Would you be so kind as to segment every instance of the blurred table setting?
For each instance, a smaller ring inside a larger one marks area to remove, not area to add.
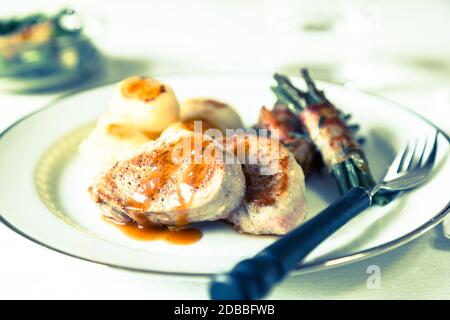
[[[77,58],[84,71],[68,82],[57,78],[46,84],[38,80],[33,86],[10,76],[0,76],[0,131],[4,129],[22,117],[44,106],[57,97],[71,91],[119,80],[133,74],[153,75],[180,72],[259,72],[270,73],[276,70],[295,75],[300,67],[308,67],[316,78],[372,92],[411,109],[450,134],[450,42],[446,41],[450,28],[450,0],[344,1],[266,0],[232,1],[147,1],[141,0],[113,1],[50,1],[0,0],[0,18],[44,12],[57,13],[66,8],[74,8],[77,13],[87,12],[94,25],[85,30],[89,35],[89,54],[85,56],[69,50],[69,63]],[[208,277],[140,273],[106,267],[68,257],[38,246],[0,224],[0,241],[3,255],[0,270],[0,298],[175,299],[208,299]],[[268,298],[278,299],[450,299],[450,221],[445,222],[413,241],[388,253],[367,260],[336,268],[287,278]],[[378,266],[381,271],[381,285],[378,289],[369,287],[370,266]],[[76,29],[80,22],[78,16],[70,15],[66,25]],[[0,33],[0,54],[2,45]]]

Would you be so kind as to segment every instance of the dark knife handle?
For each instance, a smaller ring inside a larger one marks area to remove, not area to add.
[[[210,285],[210,298],[215,299],[225,300],[246,299],[258,299],[264,297],[272,287],[287,275],[304,258],[318,245],[359,213],[371,205],[372,197],[365,189],[358,187],[351,190],[313,218],[301,225],[260,252],[254,257],[240,262],[228,273],[215,276]]]

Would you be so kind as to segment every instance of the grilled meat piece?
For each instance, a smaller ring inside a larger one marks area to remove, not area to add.
[[[142,149],[126,160],[116,162],[113,166],[99,175],[89,189],[92,198],[101,209],[104,215],[115,220],[120,223],[125,223],[133,220],[142,225],[146,224],[172,226],[182,226],[193,222],[217,220],[224,218],[241,203],[245,192],[245,180],[240,163],[227,164],[222,161],[216,161],[219,152],[223,152],[223,148],[207,136],[187,131],[181,131],[146,144]],[[186,147],[192,148],[186,151]]]
[[[258,123],[259,127],[264,128],[272,132],[277,130],[280,140],[288,149],[293,155],[302,168],[305,175],[309,174],[314,166],[315,163],[320,162],[320,160],[315,147],[309,138],[301,135],[300,123],[298,119],[288,108],[279,104],[275,106],[273,110],[269,110],[264,107],[260,110],[259,122]]]
[[[246,134],[228,138],[225,142],[227,150],[233,151],[242,164],[247,187],[244,199],[240,207],[231,214],[227,220],[232,223],[237,230],[245,233],[258,234],[272,234],[281,235],[287,233],[303,221],[307,212],[305,193],[304,176],[302,169],[298,164],[291,153],[281,144],[277,141],[264,137]]]

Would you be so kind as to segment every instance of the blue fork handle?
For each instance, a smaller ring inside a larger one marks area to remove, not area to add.
[[[265,296],[275,284],[281,280],[292,270],[318,245],[350,220],[371,205],[372,197],[364,188],[356,187],[345,194],[316,216],[292,231],[258,253],[255,257],[241,261],[234,267],[230,273],[215,275],[210,285],[210,298],[218,300],[259,299]]]

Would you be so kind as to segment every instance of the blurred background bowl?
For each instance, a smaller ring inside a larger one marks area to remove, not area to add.
[[[15,91],[34,91],[58,89],[80,81],[101,73],[102,65],[102,57],[93,41],[104,33],[105,27],[104,20],[96,14],[72,9],[62,9],[55,13],[45,12],[31,12],[25,16],[11,17],[1,17],[0,22],[0,90]]]

